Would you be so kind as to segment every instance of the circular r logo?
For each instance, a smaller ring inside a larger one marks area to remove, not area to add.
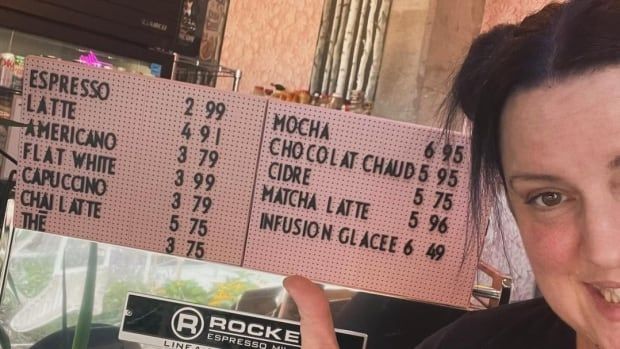
[[[203,332],[204,326],[204,319],[201,313],[196,309],[189,307],[185,307],[176,311],[173,316],[171,322],[172,331],[177,337],[183,340],[192,340],[198,337]]]

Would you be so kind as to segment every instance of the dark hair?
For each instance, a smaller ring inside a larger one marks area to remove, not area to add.
[[[485,212],[492,208],[498,213],[497,201],[505,183],[501,165],[499,128],[501,115],[507,99],[517,91],[535,87],[550,79],[556,81],[570,76],[590,72],[620,62],[620,0],[573,0],[565,3],[555,3],[548,5],[538,12],[527,17],[519,24],[497,26],[475,39],[460,69],[457,73],[446,103],[448,110],[445,129],[452,129],[461,110],[472,123],[471,140],[470,218],[469,225],[479,238]]]

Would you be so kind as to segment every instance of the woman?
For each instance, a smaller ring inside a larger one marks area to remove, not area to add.
[[[418,348],[620,348],[620,0],[576,0],[563,4],[552,4],[517,25],[501,26],[483,35],[474,42],[456,78],[451,95],[454,106],[463,111],[472,122],[472,214],[477,218],[487,194],[493,199],[504,192],[518,226],[539,287],[544,298],[469,314],[428,339]],[[290,277],[284,283],[300,309],[304,349],[331,349],[337,347],[332,331],[328,307],[320,289],[302,277]],[[455,120],[453,110],[448,121]]]

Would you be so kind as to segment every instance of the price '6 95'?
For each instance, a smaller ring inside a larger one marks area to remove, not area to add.
[[[464,147],[460,145],[455,147],[450,144],[445,144],[442,149],[442,161],[447,162],[451,161],[458,164],[464,160]],[[436,153],[435,146],[435,141],[430,141],[432,142],[428,143],[424,151],[425,158],[430,159],[434,157]]]

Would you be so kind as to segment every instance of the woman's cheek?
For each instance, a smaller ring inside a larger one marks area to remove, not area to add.
[[[535,272],[538,271],[556,273],[561,272],[566,269],[577,260],[578,254],[578,236],[572,224],[562,224],[547,222],[537,222],[527,221],[520,224],[520,229],[524,245]],[[544,275],[537,275],[538,279]]]

